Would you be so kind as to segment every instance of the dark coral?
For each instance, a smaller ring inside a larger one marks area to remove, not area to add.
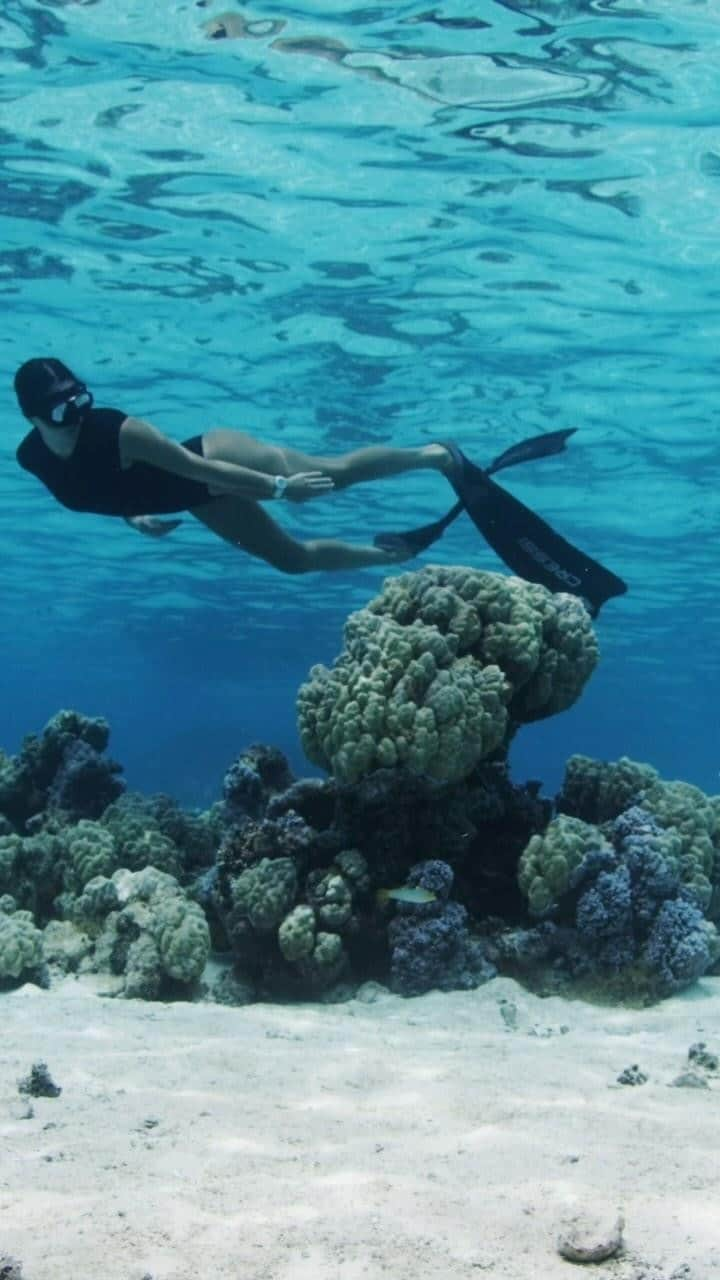
[[[377,885],[388,887],[403,883],[411,866],[418,861],[441,855],[450,862],[465,856],[468,841],[474,831],[462,806],[457,804],[459,787],[441,783],[409,771],[382,769],[354,783],[338,785],[334,824],[339,830],[345,845],[359,848],[369,860]]]
[[[303,871],[311,860],[311,855],[317,836],[315,830],[307,824],[301,816],[291,809],[276,819],[263,818],[256,821],[247,820],[242,826],[233,824],[227,827],[222,837],[217,851],[216,864],[221,884],[264,858],[291,857]]]
[[[233,763],[227,771],[223,780],[223,793],[228,809],[240,815],[255,817],[260,814],[264,801],[262,783],[258,772],[242,759]]]
[[[294,781],[287,789],[270,797],[267,804],[266,817],[273,819],[280,818],[290,810],[299,814],[306,823],[320,832],[330,827],[334,820],[337,802],[337,784],[331,779],[309,778]]]
[[[0,790],[0,811],[19,830],[23,830],[31,817],[53,807],[67,809],[73,817],[96,817],[108,803],[125,788],[118,776],[122,766],[102,756],[108,745],[110,730],[105,719],[86,717],[75,711],[59,711],[47,724],[40,735],[30,735],[25,738],[18,756],[13,758],[9,769],[4,769]]]
[[[390,952],[390,986],[397,993],[406,996],[416,996],[433,989],[448,990],[471,989],[494,976],[497,971],[488,960],[481,943],[472,939],[468,929],[468,913],[460,903],[448,900],[453,882],[452,868],[440,860],[430,860],[411,869],[407,882],[409,887],[417,886],[435,893],[436,900],[428,903],[397,902],[395,915],[388,928],[388,941]]]
[[[227,771],[223,780],[223,797],[232,816],[246,815],[252,817],[258,817],[263,813],[271,796],[290,787],[294,780],[287,759],[279,749],[261,744],[253,744],[246,749]]]
[[[514,878],[519,855],[532,833],[543,828],[549,818],[548,803],[539,799],[537,785],[513,786],[503,765],[483,765],[465,782],[457,784],[442,783],[408,771],[380,770],[354,784],[339,785],[334,822],[341,834],[343,846],[358,847],[368,859],[378,886],[403,884],[410,867],[418,861],[439,858],[452,865],[464,899],[473,913],[504,909],[502,913],[521,914],[524,906]]]
[[[263,860],[291,859],[299,876],[304,875],[310,864],[316,833],[295,811],[289,810],[276,819],[246,820],[243,824],[233,823],[228,826],[219,844],[215,866],[201,877],[192,894],[205,908],[216,945],[223,939],[225,949],[229,949],[240,971],[258,981],[273,962],[278,959],[277,946],[274,938],[265,936],[254,928],[236,902],[235,885],[237,878]]]
[[[456,876],[456,892],[475,919],[497,914],[509,922],[525,920],[526,907],[517,882],[517,866],[520,855],[532,835],[543,830],[551,817],[551,802],[540,796],[540,783],[532,780],[520,786],[511,782],[506,764],[482,764],[466,783],[463,802],[470,825],[463,858],[452,860]]]
[[[97,819],[103,812],[124,790],[125,784],[118,776],[122,767],[116,762],[103,756],[87,742],[74,739],[65,749],[61,763],[47,792],[47,804],[52,809],[62,809],[73,820],[84,818]]]
[[[513,785],[503,764],[484,764],[465,782],[458,784],[441,783],[410,771],[381,769],[353,784],[342,784],[332,779],[305,779],[293,782],[286,790],[268,796],[263,792],[252,823],[238,806],[229,808],[218,859],[219,865],[243,866],[264,856],[295,855],[288,847],[287,833],[273,824],[293,813],[315,834],[303,840],[303,859],[308,868],[326,866],[342,848],[359,848],[369,863],[375,888],[403,884],[410,868],[420,860],[440,857],[453,867],[462,898],[474,915],[493,911],[519,918],[524,914],[524,904],[516,883],[516,862],[530,835],[546,826],[550,813],[549,801],[539,798],[539,784]]]
[[[32,1064],[29,1074],[18,1082],[18,1092],[26,1096],[54,1098],[59,1097],[63,1089],[55,1083],[52,1078],[47,1066],[44,1062],[37,1062]]]
[[[0,1256],[0,1280],[23,1280],[22,1269],[22,1265],[20,1262],[9,1255],[4,1254]]]

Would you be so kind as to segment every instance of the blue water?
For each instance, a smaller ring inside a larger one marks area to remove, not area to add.
[[[598,623],[603,661],[576,708],[521,732],[512,751],[515,775],[558,787],[567,755],[632,756],[715,793],[720,787],[718,616],[719,443],[715,404],[720,330],[720,29],[717,3],[397,3],[354,8],[339,2],[245,6],[239,39],[210,39],[204,26],[226,11],[221,4],[5,0],[0,17],[0,180],[2,632],[0,638],[0,745],[13,752],[61,706],[107,716],[130,785],[202,805],[217,794],[225,765],[251,740],[273,741],[305,772],[295,728],[294,697],[310,666],[339,652],[344,617],[381,589],[382,570],[288,579],[217,541],[190,518],[162,543],[142,538],[118,521],[66,512],[13,459],[24,428],[10,387],[15,366],[31,355],[56,354],[89,382],[98,402],[118,406],[179,439],[221,423],[307,450],[334,452],[377,441],[412,444],[452,435],[481,463],[526,434],[579,425],[567,454],[507,474],[507,485],[572,540],[627,579],[631,594],[607,604]],[[365,487],[281,515],[299,537],[323,533],[354,538],[435,518],[449,505],[445,481],[423,474]],[[435,560],[501,568],[467,521],[460,521],[434,550]]]

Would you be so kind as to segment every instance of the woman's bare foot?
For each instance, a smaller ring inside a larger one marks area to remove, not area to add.
[[[378,557],[377,563],[384,564],[402,563],[410,559],[414,558],[417,553],[397,536],[393,540],[393,545],[377,546],[374,548]]]
[[[451,476],[455,468],[455,462],[450,452],[446,446],[440,443],[434,443],[423,447],[422,453],[429,465],[438,470],[446,476]]]

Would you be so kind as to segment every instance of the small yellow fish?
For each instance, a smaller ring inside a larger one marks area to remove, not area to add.
[[[420,887],[405,886],[391,889],[379,889],[376,895],[378,904],[383,905],[390,901],[395,901],[419,905],[430,903],[437,900],[437,895],[433,892]]]

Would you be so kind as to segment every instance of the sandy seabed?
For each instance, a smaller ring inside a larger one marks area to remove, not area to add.
[[[0,997],[0,1253],[19,1262],[23,1280],[449,1280],[490,1275],[495,1280],[558,1280],[580,1274],[614,1280],[716,1280],[720,1274],[720,1076],[706,1072],[706,1088],[674,1085],[696,1041],[720,1048],[720,978],[711,978],[654,1008],[638,1011],[533,997],[509,979],[498,979],[477,990],[404,1000],[377,989],[347,1004],[286,1006],[258,1004],[236,1009],[201,1003],[154,1004],[101,998],[83,981],[70,981],[50,993],[31,986]],[[618,1258],[585,1267],[562,1259],[555,1248],[562,1220],[589,1212],[611,1226],[620,1208],[625,1215],[625,1252]],[[63,1091],[57,1099],[21,1097],[17,1082],[40,1060]],[[616,1077],[635,1063],[649,1076],[646,1084],[623,1087]]]

